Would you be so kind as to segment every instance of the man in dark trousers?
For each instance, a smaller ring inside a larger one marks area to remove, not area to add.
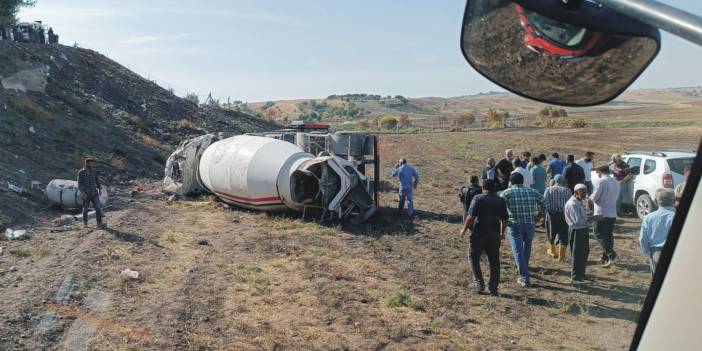
[[[104,229],[106,228],[106,224],[102,220],[103,214],[100,201],[101,189],[101,185],[99,179],[99,175],[96,169],[96,163],[94,159],[87,158],[84,162],[84,168],[79,171],[78,176],[78,187],[80,192],[80,196],[83,201],[83,218],[84,226],[87,227],[89,206],[92,202],[96,215],[96,220],[99,228]]]
[[[577,184],[574,188],[575,192],[565,205],[565,219],[569,227],[570,247],[572,262],[571,282],[575,285],[585,284],[589,282],[585,280],[585,273],[589,251],[589,238],[587,213],[582,203],[587,200],[587,187],[583,184]]]
[[[565,178],[561,175],[556,175],[555,179],[555,184],[545,190],[544,195],[549,205],[547,209],[546,220],[547,234],[549,241],[549,246],[546,253],[553,258],[558,258],[560,262],[565,263],[566,259],[567,248],[569,243],[568,230],[568,226],[565,221],[564,212],[566,203],[572,197],[572,193],[566,186]]]
[[[567,155],[567,164],[563,171],[563,175],[566,180],[567,186],[573,193],[575,185],[580,184],[585,184],[585,174],[583,168],[575,163],[574,155]]]
[[[470,244],[469,252],[470,266],[474,276],[474,280],[477,293],[484,294],[485,287],[480,262],[481,253],[485,252],[488,258],[490,269],[490,276],[488,287],[490,295],[498,296],[498,288],[500,277],[499,249],[501,241],[505,238],[508,216],[507,204],[505,200],[497,196],[495,189],[495,181],[488,179],[483,182],[483,194],[475,195],[468,211],[468,217],[460,233],[460,238],[464,238],[466,232],[470,230],[469,240]]]
[[[482,193],[482,190],[479,183],[479,177],[474,175],[470,179],[470,183],[469,187],[463,187],[459,194],[459,198],[463,205],[463,221],[465,222],[467,216],[467,212],[470,206],[472,201],[475,196]]]
[[[514,168],[512,163],[513,159],[513,150],[508,148],[505,152],[505,157],[497,163],[495,167],[496,173],[496,191],[503,191],[509,187],[509,178]]]

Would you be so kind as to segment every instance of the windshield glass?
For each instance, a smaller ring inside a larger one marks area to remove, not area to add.
[[[560,46],[570,48],[576,48],[583,44],[588,32],[585,28],[578,27],[552,19],[531,11],[525,10],[525,12],[529,21],[540,34]]]

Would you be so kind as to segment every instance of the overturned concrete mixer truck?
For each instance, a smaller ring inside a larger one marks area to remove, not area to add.
[[[179,147],[167,160],[163,185],[163,191],[168,194],[187,196],[208,193],[215,195],[225,203],[245,208],[266,211],[278,211],[293,210],[318,214],[321,220],[341,219],[356,214],[355,221],[365,221],[373,215],[377,208],[379,171],[378,138],[374,135],[352,132],[329,133],[324,125],[299,124],[287,129],[261,134],[249,134],[232,136],[224,134],[209,134],[185,141]],[[366,174],[367,165],[371,165],[374,173],[372,177]]]

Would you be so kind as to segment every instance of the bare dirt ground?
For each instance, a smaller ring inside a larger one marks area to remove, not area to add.
[[[648,268],[637,248],[638,220],[630,216],[616,223],[615,238],[621,261],[609,270],[594,264],[601,251],[593,239],[588,272],[595,284],[578,289],[569,285],[568,267],[545,256],[545,233],[538,231],[532,260],[533,288],[519,289],[507,242],[502,247],[501,298],[474,295],[469,285],[472,279],[467,263],[467,243],[456,237],[460,227],[460,206],[456,193],[468,176],[481,168],[487,155],[499,156],[506,147],[539,153],[596,151],[598,163],[606,154],[627,149],[697,147],[702,127],[679,128],[651,128],[556,130],[502,130],[485,132],[382,136],[383,174],[391,189],[381,195],[384,207],[370,224],[323,226],[291,216],[222,209],[207,198],[167,204],[156,180],[138,182],[146,191],[132,199],[123,189],[115,189],[107,216],[110,229],[103,231],[78,225],[57,231],[41,226],[30,228],[31,240],[0,243],[0,297],[0,350],[298,350],[619,350],[628,348],[650,279]],[[415,198],[419,214],[413,225],[395,215],[395,182],[387,176],[391,166],[400,157],[407,157],[424,177]],[[122,279],[119,274],[125,267],[140,272],[139,280]],[[45,224],[57,213],[46,213]]]

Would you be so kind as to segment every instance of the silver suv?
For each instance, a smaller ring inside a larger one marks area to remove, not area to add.
[[[629,165],[631,170],[633,186],[627,189],[632,193],[626,194],[622,202],[626,205],[633,206],[641,219],[657,208],[654,195],[656,190],[660,188],[672,188],[685,181],[684,170],[693,163],[696,155],[695,151],[667,150],[662,151],[644,151],[628,152],[622,155],[622,159]],[[593,185],[597,186],[598,177],[593,170],[592,180]],[[614,168],[614,163],[609,163],[610,170]]]

